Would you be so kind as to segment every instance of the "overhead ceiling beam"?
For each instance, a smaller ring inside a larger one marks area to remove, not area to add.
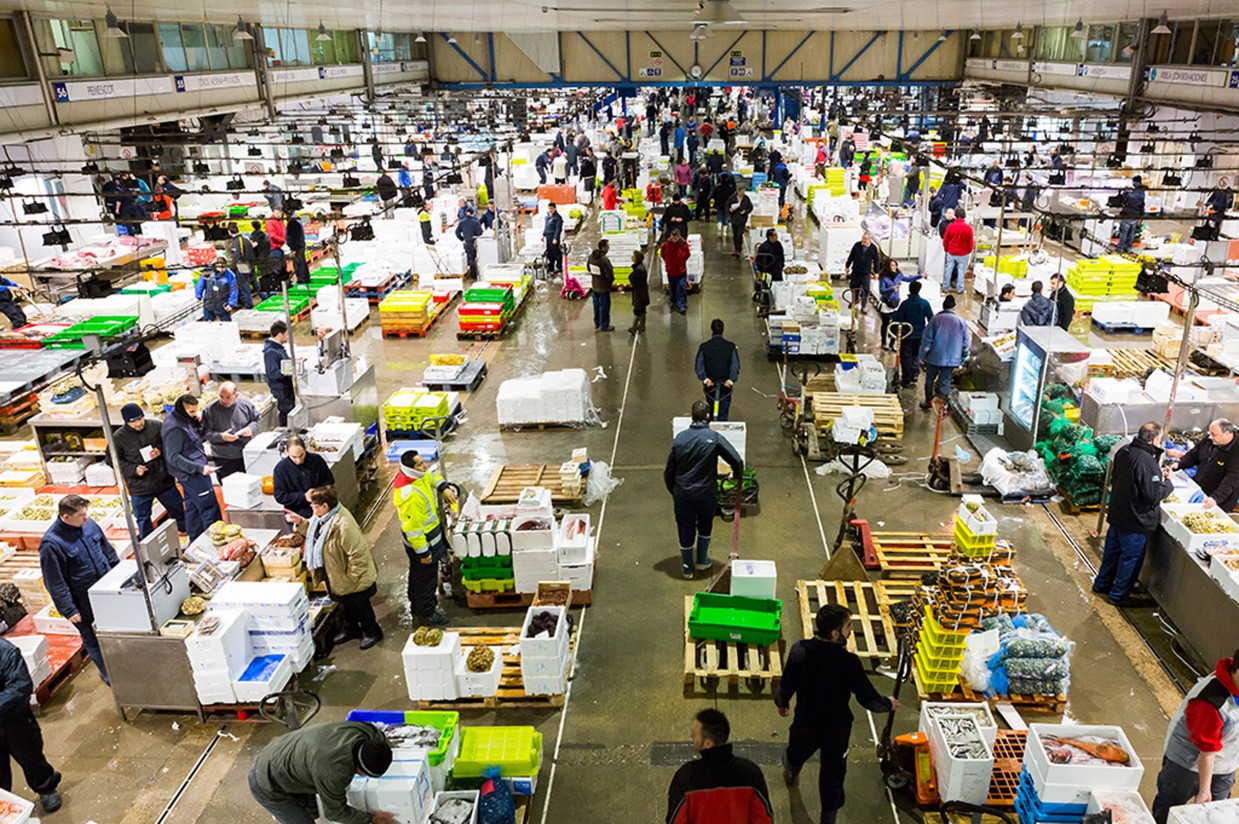
[[[901,73],[897,74],[897,79],[904,80],[910,79],[913,74],[946,40],[936,40],[907,70]],[[955,34],[955,30],[949,30],[944,32],[945,37],[949,39]]]
[[[618,80],[626,80],[629,79],[615,67],[612,63],[589,39],[584,33],[578,31],[577,34],[589,47],[615,74]]]
[[[871,38],[844,66],[839,72],[831,76],[830,81],[837,82],[872,46],[880,37],[886,33],[884,30],[878,30]]]
[[[810,31],[774,69],[763,79],[767,81],[773,79],[782,68],[801,48],[816,32]]]
[[[451,48],[471,66],[479,75],[483,81],[492,81],[493,79],[465,52],[455,43],[450,42],[449,35],[443,32],[438,32],[439,35],[447,45]]]

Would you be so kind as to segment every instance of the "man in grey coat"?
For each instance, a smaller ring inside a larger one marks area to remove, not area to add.
[[[220,385],[218,399],[207,405],[202,414],[206,441],[211,444],[211,453],[219,469],[218,476],[221,480],[229,475],[244,471],[243,449],[260,429],[260,415],[254,404],[249,400],[241,396],[233,382],[226,382]]]

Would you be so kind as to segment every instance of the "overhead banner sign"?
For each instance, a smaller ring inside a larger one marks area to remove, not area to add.
[[[92,81],[52,82],[53,100],[59,104],[83,101],[169,94],[174,92],[174,80],[170,77],[152,77],[148,78],[122,78]]]
[[[995,70],[1004,71],[1026,72],[1029,67],[1028,61],[1008,60],[995,60],[993,67]]]
[[[1144,79],[1152,83],[1165,83],[1169,84],[1214,87],[1227,86],[1231,72],[1206,69],[1165,67],[1146,67],[1144,71]]]
[[[1077,76],[1104,79],[1129,80],[1131,73],[1131,66],[1084,64],[1078,64]]]
[[[238,88],[252,84],[253,78],[252,74],[232,73],[212,73],[208,74],[174,75],[175,90],[179,93],[207,91],[218,89]]]
[[[1044,75],[1075,76],[1079,74],[1079,64],[1038,62],[1034,62],[1032,66],[1033,72]]]
[[[362,66],[358,65],[345,65],[341,66],[322,66],[318,68],[318,76],[320,80],[331,80],[363,76],[364,72]]]
[[[313,81],[319,79],[319,73],[317,69],[312,68],[275,69],[270,72],[270,78],[273,83],[289,83]]]
[[[14,86],[0,86],[0,107],[7,108],[14,108],[26,106],[43,105],[43,95],[41,87],[36,84]]]

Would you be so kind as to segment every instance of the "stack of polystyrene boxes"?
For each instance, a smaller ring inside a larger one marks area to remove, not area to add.
[[[532,593],[537,591],[537,584],[542,581],[560,580],[559,560],[556,530],[527,530],[519,528],[525,523],[532,520],[554,524],[554,514],[550,490],[539,487],[530,487],[523,490],[517,506],[517,514],[512,523],[513,531],[511,535],[512,557],[516,591],[522,593]]]
[[[194,632],[185,639],[186,647],[199,700],[203,705],[235,703],[237,699],[233,684],[244,672],[252,656],[247,627],[247,618],[244,610],[233,608],[215,608],[196,625]]]
[[[9,636],[8,638],[20,651],[30,675],[32,684],[37,687],[49,678],[52,673],[50,664],[48,660],[48,642],[45,636],[44,635]]]
[[[408,694],[411,700],[454,700],[458,697],[455,668],[461,654],[459,633],[446,631],[438,647],[417,646],[410,637],[402,652]]]
[[[468,651],[463,649],[455,659],[455,678],[457,690],[460,698],[473,697],[489,697],[497,694],[502,674],[503,662],[503,647],[490,647],[495,656],[490,670],[482,672],[474,672],[467,667]]]
[[[223,586],[212,598],[212,609],[228,607],[243,609],[246,613],[249,642],[254,656],[286,655],[293,672],[300,672],[311,660],[314,648],[309,615],[309,605],[304,586],[300,583],[275,581],[253,582],[234,582]]]
[[[401,752],[396,754],[390,767],[382,777],[355,776],[347,789],[346,798],[348,806],[363,812],[385,812],[391,814],[399,824],[425,824],[433,808],[434,793],[429,776],[429,767],[424,757]],[[323,810],[320,797],[319,808],[325,821],[336,823]]]
[[[565,606],[531,606],[521,627],[520,644],[520,659],[525,691],[527,695],[556,695],[565,692],[569,659],[569,631]],[[529,627],[534,616],[547,611],[557,617],[554,634],[549,637],[545,632],[537,637],[529,637]]]
[[[1122,729],[1116,726],[1031,724],[1016,799],[1016,807],[1022,821],[1039,821],[1051,819],[1066,824],[1081,821],[1094,792],[1110,790],[1138,791],[1143,773],[1143,765]],[[1051,736],[1063,739],[1091,739],[1114,742],[1128,754],[1127,764],[1065,764],[1052,761],[1042,736]]]
[[[962,716],[932,716],[926,730],[932,760],[936,773],[939,794],[943,801],[960,801],[977,805],[984,804],[988,796],[994,764],[992,747],[983,735],[975,718]],[[957,748],[961,748],[969,752],[960,752]]]
[[[225,506],[246,509],[257,508],[262,502],[262,476],[252,475],[241,472],[231,474],[221,482]]]

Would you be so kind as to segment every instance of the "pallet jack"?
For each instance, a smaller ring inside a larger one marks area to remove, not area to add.
[[[947,400],[935,395],[932,404],[936,417],[934,444],[932,455],[927,469],[926,483],[930,490],[940,492],[949,492],[951,488],[951,474],[949,462],[940,453],[943,420],[947,414]]]

